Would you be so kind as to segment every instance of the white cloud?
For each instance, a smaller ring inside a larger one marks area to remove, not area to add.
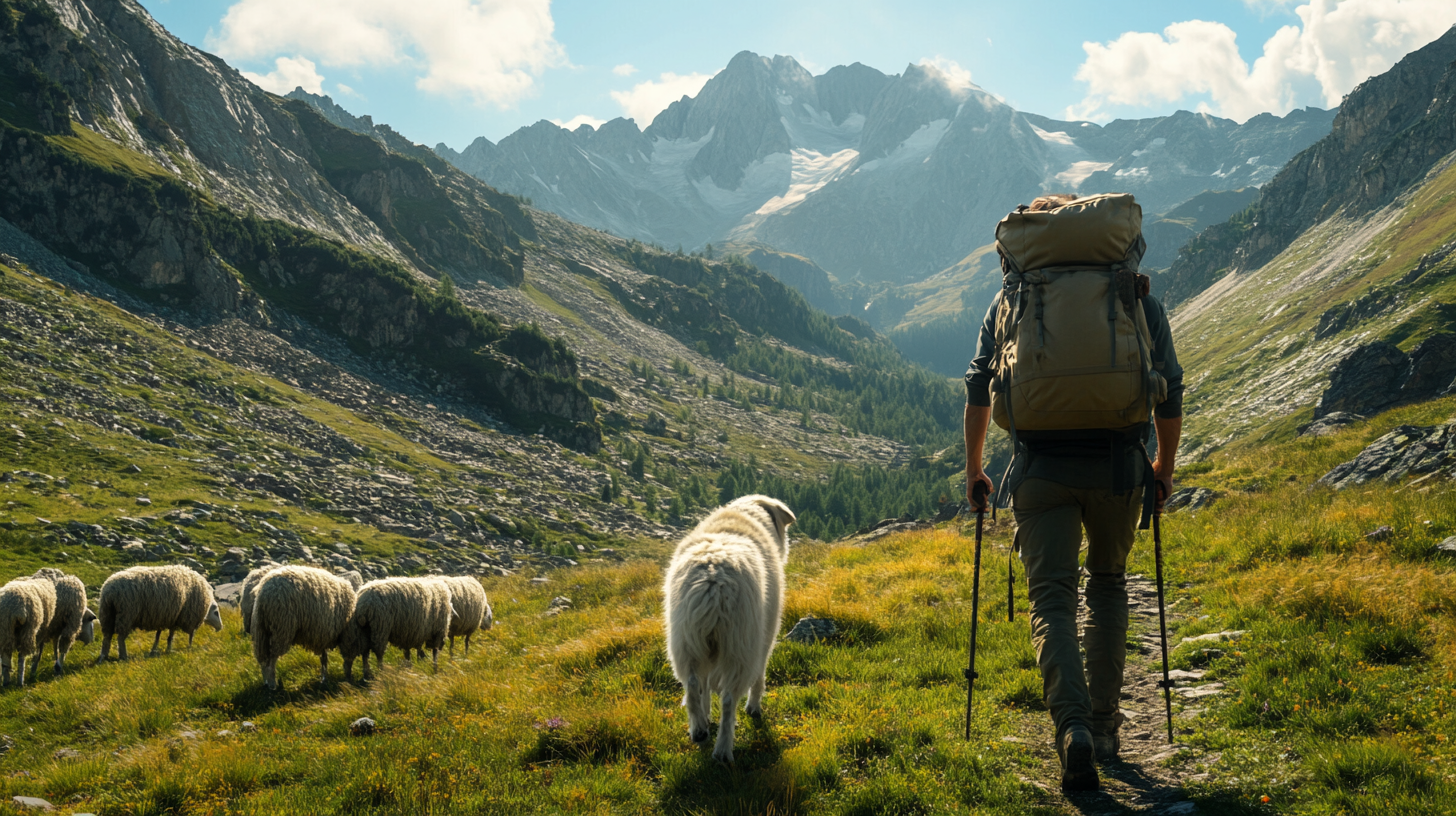
[[[618,76],[629,76],[639,71],[636,67],[629,63],[625,63],[616,66],[612,69],[612,73]]]
[[[638,126],[645,129],[656,115],[683,96],[695,96],[713,75],[696,73],[680,76],[671,72],[665,72],[658,79],[641,82],[628,91],[612,91],[611,96],[621,107],[627,117],[635,120]]]
[[[587,114],[580,114],[569,120],[565,121],[555,119],[551,120],[554,124],[567,130],[575,131],[579,126],[585,124],[590,125],[594,128],[599,128],[607,121]]]
[[[353,97],[363,98],[361,94],[352,87],[343,83],[337,83],[338,91],[343,95]]]
[[[416,87],[428,93],[466,95],[477,102],[508,106],[535,90],[535,80],[547,68],[565,63],[564,48],[554,40],[549,0],[239,0],[231,6],[221,21],[221,34],[208,36],[207,46],[228,59],[270,59],[281,52],[305,55],[323,65],[349,68],[399,66],[417,72]]]
[[[243,76],[266,90],[280,95],[289,93],[298,87],[315,94],[322,94],[322,82],[324,78],[316,69],[315,63],[304,57],[280,57],[275,60],[275,69],[267,74],[259,74],[245,71],[241,72]]]
[[[1250,67],[1237,52],[1235,32],[1222,23],[1193,20],[1171,24],[1160,33],[1128,32],[1108,43],[1084,42],[1087,57],[1075,77],[1089,85],[1085,99],[1065,112],[1069,118],[1108,118],[1108,106],[1142,106],[1171,103],[1206,94],[1205,110],[1241,121],[1264,111],[1282,114],[1302,105],[1336,106],[1359,82],[1387,70],[1404,55],[1433,41],[1456,22],[1456,4],[1446,0],[1311,0],[1293,9],[1302,24],[1283,26],[1263,44],[1263,54]]]
[[[923,58],[919,64],[923,67],[931,68],[941,74],[947,86],[954,89],[970,87],[974,86],[971,72],[952,60],[941,56],[937,56],[933,58]]]

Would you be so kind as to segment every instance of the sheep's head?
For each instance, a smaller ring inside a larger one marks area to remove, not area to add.
[[[223,630],[223,625],[220,616],[220,609],[215,601],[210,606],[206,617],[203,622],[218,631]]]
[[[485,608],[483,618],[480,629],[488,630],[493,627],[493,610],[487,601]]]
[[[97,616],[88,608],[84,611],[81,630],[78,639],[84,644],[91,644],[94,638],[94,627]]]

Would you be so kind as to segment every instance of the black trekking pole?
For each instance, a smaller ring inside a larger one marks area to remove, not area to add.
[[[968,683],[965,728],[965,739],[969,742],[972,711],[972,700],[975,681],[978,675],[975,669],[979,596],[979,582],[985,503],[987,491],[984,483],[978,480],[972,487],[972,501],[979,505],[976,510],[977,516],[973,574],[972,614],[969,653],[969,666],[964,673]]]
[[[1169,677],[1169,668],[1164,593],[1163,566],[1161,548],[1161,531],[1160,527],[1161,507],[1155,507],[1153,518],[1157,591],[1162,659],[1163,679],[1159,684],[1164,690],[1168,740],[1169,744],[1174,743],[1173,724],[1171,705],[1171,692],[1173,684]],[[1161,482],[1157,487],[1159,501],[1163,499]]]

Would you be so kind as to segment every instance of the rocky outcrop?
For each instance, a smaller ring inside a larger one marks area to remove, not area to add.
[[[1388,342],[1376,341],[1360,346],[1336,365],[1331,375],[1330,385],[1321,396],[1315,408],[1316,420],[1338,412],[1361,415],[1370,415],[1395,406],[1434,398],[1447,392],[1456,377],[1456,334],[1433,335],[1419,343],[1407,354]]]
[[[1456,425],[1448,424],[1424,427],[1400,426],[1371,443],[1355,459],[1340,465],[1321,477],[1316,483],[1338,489],[1357,486],[1376,480],[1395,483],[1414,476],[1426,479],[1442,476],[1456,479]]]

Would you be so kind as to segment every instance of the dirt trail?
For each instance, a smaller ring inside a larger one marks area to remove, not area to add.
[[[1182,741],[1186,734],[1185,723],[1198,712],[1197,703],[1174,690],[1174,716],[1175,744],[1168,745],[1165,706],[1160,683],[1161,671],[1156,584],[1150,577],[1130,575],[1128,581],[1130,615],[1129,640],[1141,646],[1129,649],[1121,707],[1127,720],[1122,727],[1120,761],[1098,766],[1103,789],[1096,793],[1061,795],[1059,786],[1060,768],[1054,749],[1051,720],[1044,711],[1028,714],[1024,742],[1043,762],[1041,778],[1027,780],[1064,801],[1068,812],[1089,815],[1140,813],[1186,816],[1200,812],[1195,804],[1188,800],[1182,785],[1203,779],[1202,767],[1218,759]],[[1197,685],[1197,680],[1179,680],[1179,689]],[[1082,604],[1078,624],[1085,623],[1086,604]],[[1168,609],[1168,621],[1175,619],[1176,609]],[[1170,651],[1177,639],[1170,638]]]

